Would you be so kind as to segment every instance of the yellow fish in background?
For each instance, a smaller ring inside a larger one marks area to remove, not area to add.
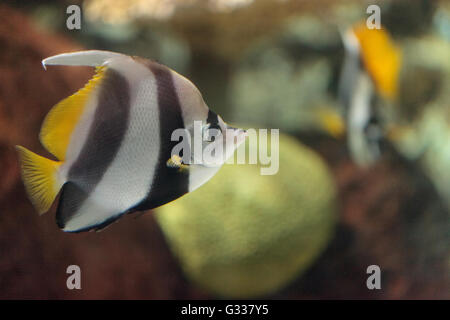
[[[345,50],[345,59],[339,84],[339,98],[343,106],[346,121],[348,145],[352,157],[357,164],[364,166],[372,164],[380,155],[380,141],[383,137],[385,129],[382,123],[383,110],[376,106],[380,103],[393,103],[397,95],[399,78],[402,58],[400,50],[396,47],[388,33],[385,29],[368,29],[364,23],[352,27],[341,34]]]
[[[336,139],[342,139],[346,131],[346,126],[345,121],[337,108],[333,106],[324,106],[319,108],[315,114],[317,123],[317,125],[329,135]]]
[[[81,89],[55,106],[45,118],[40,134],[40,140],[44,147],[59,160],[54,161],[35,154],[20,146],[16,147],[20,157],[22,176],[26,190],[33,204],[40,214],[47,211],[61,189],[56,216],[58,226],[69,233],[103,228],[126,213],[151,209],[169,202],[199,187],[215,175],[224,162],[213,165],[196,162],[182,163],[180,158],[172,158],[173,147],[180,142],[170,139],[175,129],[193,130],[194,121],[201,121],[202,129],[215,128],[220,133],[213,139],[202,140],[203,146],[226,142],[227,137],[234,140],[232,153],[245,139],[246,131],[230,127],[216,114],[208,108],[199,91],[192,82],[167,67],[150,60],[112,52],[92,50],[57,55],[43,60],[43,65],[97,66],[96,75]],[[226,150],[225,157],[231,156]],[[189,157],[193,159],[193,149]]]

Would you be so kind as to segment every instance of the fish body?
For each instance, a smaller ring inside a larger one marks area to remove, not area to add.
[[[155,208],[198,188],[215,174],[226,159],[211,166],[200,162],[171,162],[173,148],[180,142],[172,140],[172,133],[179,128],[193,133],[195,120],[207,128],[212,125],[224,133],[229,127],[220,117],[208,108],[197,88],[187,79],[167,67],[150,60],[111,52],[91,50],[58,55],[43,60],[43,65],[82,65],[97,67],[95,75],[84,88],[57,104],[45,118],[40,134],[41,144],[59,160],[55,161],[41,157],[22,147],[18,147],[24,183],[31,200],[40,213],[47,211],[61,188],[56,216],[57,226],[70,233],[102,228],[127,213]],[[245,140],[245,131],[233,128],[231,137],[235,139],[234,148]],[[191,155],[184,154],[183,159],[193,159]],[[223,133],[223,140],[227,139]]]
[[[383,130],[380,117],[380,110],[375,106],[382,101],[392,101],[397,93],[397,86],[401,63],[401,52],[396,48],[387,32],[383,29],[368,29],[365,24],[360,24],[350,28],[341,34],[345,50],[345,59],[341,75],[339,90],[339,97],[342,104],[345,108],[345,112],[348,142],[351,156],[357,164],[365,166],[374,162],[380,156],[380,141],[383,135]]]

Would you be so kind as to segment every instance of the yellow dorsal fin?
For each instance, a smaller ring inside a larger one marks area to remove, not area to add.
[[[82,114],[89,97],[95,87],[99,85],[104,73],[105,67],[98,67],[94,76],[84,87],[74,94],[63,100],[53,107],[44,120],[40,133],[40,140],[44,147],[57,158],[60,160],[65,160],[66,152],[72,133]]]
[[[47,211],[50,207],[64,182],[58,178],[58,170],[61,164],[61,162],[51,160],[38,155],[20,146],[15,146],[19,154],[22,178],[27,192],[32,203],[38,212],[41,214]]]
[[[357,24],[353,29],[353,31],[358,40],[361,50],[361,56],[367,70],[372,78],[379,93],[386,98],[392,99],[396,97],[397,93],[398,80],[401,64],[401,51],[396,47],[387,31],[383,28],[379,29],[368,29],[365,23]]]

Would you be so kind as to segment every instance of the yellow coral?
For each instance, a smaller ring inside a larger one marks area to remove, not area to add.
[[[335,220],[335,187],[330,173],[320,157],[311,150],[291,138],[280,135],[279,172],[275,175],[260,175],[260,165],[225,165],[213,179],[197,190],[176,201],[158,209],[156,216],[172,250],[178,258],[185,273],[190,279],[212,292],[220,296],[245,298],[269,294],[288,284],[311,265],[327,244],[331,236]]]

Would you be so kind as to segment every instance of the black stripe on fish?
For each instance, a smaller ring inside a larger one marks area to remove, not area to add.
[[[189,188],[189,173],[180,171],[176,168],[171,168],[167,166],[167,162],[171,157],[172,148],[180,142],[176,141],[171,141],[171,136],[173,131],[180,128],[184,128],[184,124],[180,102],[174,83],[171,71],[166,67],[151,61],[146,60],[145,64],[153,73],[156,81],[159,113],[160,145],[159,154],[154,176],[153,181],[146,199],[136,206],[133,210],[146,210],[154,208],[174,200],[188,192]]]
[[[69,170],[68,175],[68,182],[63,186],[62,195],[59,201],[56,217],[56,222],[60,228],[64,228],[66,224],[77,212],[90,194],[101,180],[106,171],[113,161],[121,145],[128,128],[130,113],[130,91],[128,82],[126,78],[113,69],[107,69],[105,72],[99,88],[98,101],[93,120],[86,141],[81,150],[77,158]],[[88,228],[94,228],[94,226]]]
[[[67,220],[69,220],[73,213],[75,213],[88,196],[89,195],[76,184],[70,181],[65,183],[62,189],[61,194],[59,200],[57,212],[56,217],[56,222],[59,228],[64,228]]]

